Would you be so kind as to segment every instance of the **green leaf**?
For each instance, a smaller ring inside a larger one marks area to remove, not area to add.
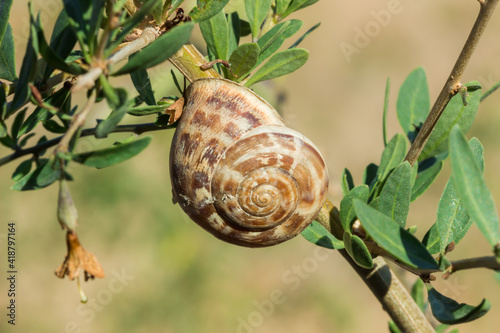
[[[27,108],[24,108],[23,110],[17,113],[12,125],[11,130],[11,135],[14,140],[16,140],[16,143],[20,135],[19,136],[19,131],[23,123],[25,115]]]
[[[69,23],[67,12],[63,9],[60,13],[56,21],[52,34],[50,42],[50,49],[54,51],[58,56],[60,58],[65,60],[71,53],[76,43],[77,39],[72,27]],[[55,68],[51,66],[47,66],[43,74],[42,82],[48,79],[52,73]]]
[[[33,25],[36,30],[40,53],[45,61],[54,68],[56,68],[62,71],[75,75],[79,75],[85,72],[80,66],[75,63],[66,63],[65,58],[72,50],[66,50],[64,58],[62,58],[53,50],[48,45],[44,35],[43,29],[40,24],[33,20],[34,24]]]
[[[365,203],[367,202],[369,195],[369,190],[367,185],[360,185],[353,188],[342,200],[340,204],[340,216],[343,227],[345,231],[350,231],[356,215],[353,205],[353,200],[358,199]]]
[[[52,117],[55,111],[39,106],[37,106],[34,111],[30,114],[24,122],[19,132],[19,136],[23,135],[33,130],[40,122],[44,122]],[[53,94],[48,97],[44,100],[44,104],[47,104],[57,108],[62,108],[67,101],[71,91],[63,87]]]
[[[388,216],[397,223],[403,227],[405,226],[410,205],[411,189],[411,167],[408,161],[405,161],[397,167],[394,171],[388,178],[380,194],[380,199],[378,207],[378,210]]]
[[[330,249],[334,249],[338,250],[344,248],[344,243],[336,238],[326,229],[317,221],[313,221],[309,226],[302,231],[302,236],[308,241],[319,246],[324,247]]]
[[[439,161],[431,166],[432,167],[427,168],[421,172],[419,171],[416,179],[412,189],[411,202],[415,200],[427,190],[437,177],[442,169],[443,165],[443,161]],[[419,167],[420,170],[420,164]]]
[[[14,97],[10,105],[8,106],[7,117],[11,115],[25,104],[31,96],[31,91],[28,85],[33,83],[36,78],[38,46],[36,31],[32,24],[31,26],[30,33],[27,45],[20,72],[19,79],[16,83]]]
[[[481,88],[472,92],[469,92],[469,96],[467,100],[468,105],[464,106],[462,99],[459,94],[455,95],[449,102],[431,134],[418,160],[422,161],[430,157],[435,156],[448,150],[448,139],[450,132],[454,125],[458,125],[465,134],[470,128],[476,116],[480,101],[481,93]],[[475,84],[478,82],[474,81],[467,84]]]
[[[439,202],[436,225],[439,234],[440,246],[440,253],[444,254],[446,247],[452,242],[458,243],[465,235],[471,226],[472,222],[457,192],[452,178],[450,177]],[[475,161],[480,168],[482,174],[484,170],[484,151],[482,145],[476,138],[472,138],[469,142],[469,145],[473,153]]]
[[[300,38],[289,47],[290,49],[293,48],[297,47],[304,39],[320,26],[322,24],[319,22],[305,32]]]
[[[149,76],[145,69],[139,69],[131,73],[130,73],[132,81],[142,100],[148,105],[157,105],[156,100],[152,88]]]
[[[426,301],[424,293],[425,287],[425,285],[423,281],[419,278],[418,278],[414,284],[411,291],[411,296],[412,298],[420,309],[424,312],[425,312]]]
[[[354,188],[354,182],[352,176],[350,172],[347,168],[344,168],[344,169],[341,176],[341,185],[342,191],[344,196],[346,196],[350,190]]]
[[[107,95],[106,97],[109,104],[112,110],[108,117],[97,125],[95,137],[102,138],[107,136],[115,128],[125,115],[129,107],[129,104],[127,100],[127,94],[125,90],[121,88],[112,88],[118,97],[118,101],[114,100],[114,95]]]
[[[108,148],[100,150],[89,152],[76,154],[72,156],[73,161],[80,163],[87,166],[98,168],[103,168],[111,166],[131,158],[138,154],[147,147],[151,140],[151,136],[147,136],[135,140]]]
[[[240,20],[237,12],[233,12],[227,16],[228,36],[228,55],[231,56],[233,51],[238,47],[240,39]]]
[[[368,185],[370,188],[370,192],[374,182],[376,181],[378,172],[378,167],[375,163],[370,163],[365,169],[363,174],[362,183]]]
[[[408,144],[406,139],[403,134],[398,133],[391,139],[385,148],[382,154],[380,165],[377,171],[377,177],[379,181],[383,181],[387,177],[391,171],[395,168],[404,160],[406,153],[408,149]]]
[[[362,225],[375,242],[389,253],[399,260],[414,268],[434,270],[438,270],[438,264],[432,256],[421,243],[414,236],[392,220],[391,218],[371,207],[359,200],[354,200],[354,205],[356,213]]]
[[[399,329],[398,327],[395,323],[395,322],[391,320],[390,322],[389,320],[389,332],[392,333],[402,333]]]
[[[61,172],[62,167],[59,160],[51,158],[52,159],[43,159],[35,170],[23,177],[11,187],[11,189],[19,191],[35,190],[40,189],[46,187],[50,185],[60,178]]]
[[[319,1],[320,0],[293,0],[293,1],[287,9],[281,16],[281,18],[283,18],[298,10],[302,9],[311,5]]]
[[[2,44],[3,39],[9,25],[9,20],[10,12],[13,0],[0,0],[0,44]]]
[[[387,132],[386,128],[387,126],[387,122],[388,106],[389,102],[390,82],[390,78],[387,78],[386,83],[385,93],[383,111],[383,139],[384,147],[388,146],[387,145]]]
[[[62,134],[66,132],[66,128],[65,127],[60,125],[55,121],[51,119],[49,119],[43,123],[43,127],[48,131],[53,133]]]
[[[184,23],[175,27],[171,30],[159,37],[157,40],[140,51],[133,57],[122,67],[117,71],[112,74],[116,76],[132,72],[141,69],[146,69],[161,63],[166,60],[182,47],[186,43],[189,41],[189,37],[194,26],[194,22],[190,22],[188,23]]]
[[[477,225],[480,230],[492,246],[496,246],[500,240],[500,234],[499,221],[492,196],[488,189],[479,166],[476,162],[472,151],[461,131],[459,126],[455,125],[450,133],[450,153],[453,183],[468,214]]]
[[[259,57],[256,66],[260,64],[265,60],[271,56],[281,47],[285,40],[293,35],[302,27],[303,23],[302,21],[296,19],[292,19],[292,20],[284,22],[279,23],[263,35],[257,42],[261,49]]]
[[[200,28],[203,37],[207,45],[208,52],[213,55],[216,59],[227,60],[228,53],[229,47],[229,38],[227,22],[223,10],[209,20],[200,23]]]
[[[308,58],[309,54],[307,50],[295,48],[297,49],[291,49],[278,52],[271,57],[245,84],[245,86],[249,87],[258,82],[268,80],[291,73],[304,65]]]
[[[427,249],[431,254],[436,254],[440,252],[440,238],[439,233],[437,229],[437,225],[434,223],[429,230],[428,230],[423,239],[422,242]]]
[[[230,0],[198,0],[198,6],[194,8],[189,14],[192,20],[198,23],[207,20],[211,18],[223,10],[223,9]]]
[[[0,78],[11,81],[15,81],[17,78],[15,64],[15,49],[12,31],[10,24],[8,24],[6,28],[5,33],[1,42],[0,49]]]
[[[229,62],[232,73],[237,77],[237,81],[241,80],[252,70],[256,63],[260,52],[259,46],[255,43],[245,43],[236,48],[229,58]]]
[[[432,312],[435,318],[442,323],[452,325],[469,322],[477,319],[485,315],[489,310],[491,306],[490,302],[485,299],[477,306],[473,306],[462,303],[459,303],[454,300],[443,295],[430,286],[428,288],[428,297]]]
[[[409,74],[400,88],[397,101],[397,114],[399,122],[404,132],[411,141],[415,139],[417,132],[415,126],[419,128],[424,122],[429,112],[430,108],[429,88],[428,87],[425,71],[422,67],[418,67]]]
[[[250,25],[253,39],[255,39],[259,36],[260,28],[263,22],[266,18],[269,13],[271,8],[272,0],[245,0],[245,7],[247,15]]]
[[[348,253],[355,262],[360,266],[366,269],[369,269],[373,267],[373,261],[370,253],[362,239],[355,235],[352,235],[350,231],[345,231],[343,238],[345,248]]]
[[[30,172],[33,162],[31,158],[20,163],[12,175],[12,180],[15,182],[19,181],[22,178],[27,175]]]
[[[292,1],[293,0],[276,0],[276,14],[281,17],[282,15],[287,9]]]

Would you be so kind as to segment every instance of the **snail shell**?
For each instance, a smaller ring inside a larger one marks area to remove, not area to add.
[[[323,158],[312,142],[299,133],[286,127],[278,113],[264,100],[247,88],[228,80],[211,78],[196,80],[186,90],[186,104],[173,139],[170,154],[170,170],[174,199],[195,222],[221,240],[242,246],[253,247],[270,246],[287,240],[297,235],[314,219],[325,202],[328,183],[327,169]]]

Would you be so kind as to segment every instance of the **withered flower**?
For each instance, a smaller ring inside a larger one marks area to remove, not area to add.
[[[64,261],[54,274],[60,278],[64,278],[67,274],[70,280],[72,280],[79,277],[80,269],[84,270],[85,281],[92,279],[95,277],[104,278],[105,275],[103,270],[97,259],[94,255],[83,248],[78,239],[76,232],[72,231],[68,231],[66,235],[67,245],[67,253]]]

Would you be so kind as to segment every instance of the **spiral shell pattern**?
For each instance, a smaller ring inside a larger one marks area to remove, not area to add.
[[[287,240],[297,235],[315,218],[325,201],[328,183],[328,177],[324,160],[312,142],[299,133],[284,126],[280,116],[268,103],[245,87],[224,79],[202,79],[192,83],[187,90],[186,98],[187,102],[172,142],[170,167],[174,199],[195,222],[220,239],[238,245],[250,247],[270,246]]]

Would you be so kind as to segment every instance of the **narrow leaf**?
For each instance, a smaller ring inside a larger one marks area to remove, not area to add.
[[[458,243],[465,235],[471,226],[472,222],[457,192],[452,178],[450,177],[439,202],[436,225],[439,234],[440,246],[440,253],[444,254],[446,247],[452,242]],[[469,143],[469,145],[473,153],[475,161],[480,168],[482,174],[484,170],[484,151],[482,145],[476,138],[472,138]]]
[[[33,163],[32,159],[28,159],[20,163],[12,175],[12,180],[15,182],[19,181],[22,177],[26,176],[30,171]]]
[[[18,191],[34,190],[39,189],[46,187],[50,185],[60,178],[61,174],[61,166],[59,160],[51,159],[47,160],[43,160],[37,168],[33,171],[23,177],[10,188]]]
[[[271,56],[281,47],[285,40],[295,34],[303,26],[303,22],[297,19],[292,19],[292,20],[284,22],[279,23],[263,35],[257,42],[261,50],[257,63],[257,66],[265,60]]]
[[[247,15],[250,25],[252,33],[252,36],[254,39],[258,37],[260,31],[260,27],[270,11],[271,7],[272,0],[245,0],[245,7]]]
[[[426,249],[421,242],[416,239],[413,235],[404,229],[390,218],[384,214],[367,205],[359,200],[355,200],[354,205],[356,213],[364,228],[377,244],[399,260],[414,268],[433,270],[438,270],[438,265],[430,253]]]
[[[354,188],[354,182],[352,176],[350,172],[347,168],[345,168],[342,173],[341,178],[341,185],[342,191],[344,196],[346,196],[350,190]]]
[[[442,169],[443,165],[443,161],[439,161],[430,167],[421,172],[418,172],[418,174],[412,189],[411,201],[415,200],[427,190],[437,177]]]
[[[97,138],[101,138],[105,137],[115,128],[125,115],[129,107],[129,104],[127,100],[127,94],[125,90],[121,88],[116,88],[118,89],[114,89],[119,98],[118,104],[110,98],[107,95],[108,103],[112,109],[112,110],[109,116],[103,121],[98,124],[95,135]]]
[[[438,292],[433,288],[429,286],[428,289],[428,297],[432,312],[435,318],[442,323],[452,325],[469,322],[477,319],[485,315],[489,311],[491,306],[490,302],[485,299],[477,306],[473,306],[462,303],[459,303],[454,300],[443,295]]]
[[[344,248],[344,243],[336,238],[326,229],[317,221],[313,221],[309,226],[302,231],[302,236],[308,241],[319,246],[324,247],[330,249],[335,249],[339,250]]]
[[[207,20],[211,18],[223,10],[223,9],[230,0],[198,0],[198,6],[192,9],[189,15],[195,22],[201,22]]]
[[[124,161],[135,156],[147,147],[151,140],[150,135],[136,140],[121,144],[116,145],[112,147],[100,150],[85,153],[81,153],[73,155],[72,160],[87,166],[98,168],[105,168]]]
[[[65,60],[71,53],[77,41],[77,39],[72,27],[70,25],[66,11],[62,9],[56,21],[52,34],[50,42],[50,47],[61,59]],[[43,81],[49,78],[55,68],[51,66],[47,66],[44,72]]]
[[[320,26],[322,24],[319,22],[305,32],[300,38],[289,47],[290,49],[293,48],[297,47],[304,39]]]
[[[384,147],[388,146],[387,145],[387,133],[386,129],[387,125],[387,117],[389,100],[390,82],[390,78],[387,78],[386,83],[385,93],[383,111],[383,139]]]
[[[304,65],[308,58],[309,54],[307,50],[295,48],[297,49],[291,49],[278,52],[271,57],[245,84],[245,86],[249,87],[258,82],[268,80],[291,73]]]
[[[30,34],[22,64],[19,79],[16,84],[15,92],[13,100],[8,108],[7,117],[14,113],[26,103],[31,95],[31,91],[29,87],[29,84],[34,82],[36,75],[36,70],[38,47],[38,43],[35,29],[31,24]]]
[[[343,239],[345,248],[348,253],[355,262],[360,266],[366,269],[369,269],[373,267],[373,260],[370,253],[365,244],[358,236],[352,234],[348,231],[345,231]]]
[[[11,81],[15,81],[17,78],[15,64],[15,49],[11,26],[8,24],[6,28],[5,33],[1,42],[0,49],[0,78]]]
[[[377,171],[378,180],[383,181],[388,175],[388,174],[402,162],[405,156],[408,149],[408,144],[406,139],[403,135],[398,133],[391,139],[385,148],[382,154],[381,159],[380,165]]]
[[[388,216],[402,227],[405,226],[410,205],[411,189],[411,167],[408,161],[405,161],[397,167],[387,180],[380,194],[380,199],[378,207],[378,210]]]
[[[227,60],[228,53],[229,47],[229,38],[227,22],[223,10],[208,20],[204,21],[200,23],[200,28],[202,35],[204,39],[207,44],[207,48],[210,54],[212,54],[216,59]]]
[[[130,61],[117,71],[112,74],[115,75],[120,75],[132,72],[139,69],[146,69],[161,63],[170,57],[186,43],[189,41],[189,37],[195,23],[191,22],[179,25],[161,36],[154,42],[146,47],[129,60]]]
[[[412,71],[404,81],[399,91],[397,102],[397,114],[399,122],[404,132],[410,140],[414,140],[418,132],[416,128],[421,126],[425,120],[430,110],[430,105],[429,90],[425,72],[423,68],[419,67]]]
[[[422,242],[427,249],[431,254],[436,254],[440,252],[440,238],[439,233],[437,229],[437,225],[434,223],[424,236]]]
[[[319,1],[320,0],[293,0],[293,1],[285,12],[282,16],[282,18],[283,18],[298,10],[302,9],[311,5]]]
[[[476,116],[480,101],[481,93],[482,95],[481,88],[472,92],[469,92],[469,96],[467,99],[468,105],[464,106],[462,99],[459,94],[455,95],[449,102],[431,134],[418,160],[422,161],[430,157],[432,157],[442,153],[448,150],[448,139],[450,132],[454,125],[458,125],[464,133],[467,133],[471,126]],[[472,81],[466,85],[478,84],[476,81]]]
[[[378,172],[378,167],[375,163],[370,163],[365,169],[363,175],[362,182],[370,187],[370,191],[371,190],[373,182],[376,180]]]
[[[8,29],[10,12],[13,1],[14,0],[0,0],[0,44],[1,44],[7,29]]]
[[[228,36],[228,55],[231,56],[233,51],[238,47],[240,39],[240,20],[237,12],[233,12],[227,16]]]
[[[131,73],[130,73],[132,81],[142,100],[148,105],[157,105],[156,100],[152,88],[149,76],[145,69],[139,69]]]
[[[369,193],[368,186],[364,185],[360,185],[352,189],[342,200],[340,204],[340,216],[343,228],[347,231],[350,231],[355,218],[356,214],[354,210],[353,201],[356,199],[358,199],[365,203],[368,201]]]
[[[229,63],[231,67],[231,72],[237,77],[237,81],[239,81],[245,77],[253,68],[257,62],[258,57],[260,52],[259,46],[255,43],[246,43],[239,46],[231,55],[229,59]]]
[[[492,196],[488,189],[479,166],[474,159],[474,155],[459,126],[455,125],[451,131],[450,136],[450,153],[453,183],[468,214],[477,225],[480,230],[492,246],[496,246],[500,240],[500,234],[499,221]]]

